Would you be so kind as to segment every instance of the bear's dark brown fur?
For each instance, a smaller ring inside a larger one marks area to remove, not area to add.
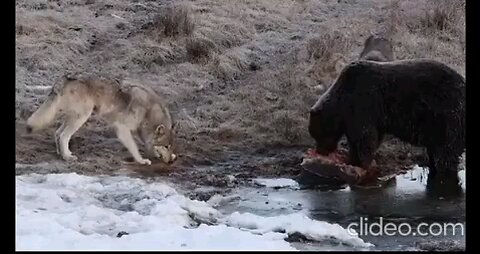
[[[381,143],[384,135],[389,134],[415,146],[426,147],[429,156],[430,180],[437,175],[442,175],[457,182],[457,170],[459,159],[465,148],[465,79],[454,70],[437,61],[416,59],[388,62],[358,61],[351,63],[344,68],[334,84],[322,95],[310,111],[309,132],[316,141],[317,151],[325,155],[334,151],[340,138],[345,134],[348,140],[350,164],[368,169],[373,159],[373,155]]]

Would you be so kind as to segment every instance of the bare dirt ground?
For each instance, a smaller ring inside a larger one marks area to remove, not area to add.
[[[80,158],[75,162],[64,162],[56,155],[53,134],[58,123],[42,132],[34,134],[25,134],[25,120],[44,100],[51,86],[67,72],[93,73],[109,77],[130,77],[151,87],[164,97],[179,125],[177,144],[178,161],[172,165],[156,164],[151,167],[128,166],[144,175],[163,175],[175,181],[217,186],[230,186],[227,175],[236,175],[238,181],[256,176],[273,176],[292,177],[299,173],[302,154],[314,144],[307,131],[309,108],[333,81],[343,65],[358,58],[364,41],[371,33],[380,33],[393,39],[397,59],[430,58],[444,62],[465,75],[465,20],[464,1],[452,0],[433,1],[417,0],[392,1],[378,0],[248,0],[228,1],[206,0],[177,1],[77,0],[18,0],[16,7],[16,173],[78,172],[84,174],[111,174],[125,166],[123,162],[129,154],[116,138],[112,129],[99,119],[93,118],[73,136],[70,150]],[[390,138],[382,146],[376,157],[377,164],[383,165],[385,175],[423,161],[423,152]]]

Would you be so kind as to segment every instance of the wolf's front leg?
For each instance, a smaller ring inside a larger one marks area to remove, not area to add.
[[[117,132],[117,136],[121,142],[128,150],[132,155],[137,163],[144,165],[151,165],[151,161],[147,159],[143,159],[139,152],[138,148],[135,142],[130,129],[123,125],[117,124],[116,127]]]

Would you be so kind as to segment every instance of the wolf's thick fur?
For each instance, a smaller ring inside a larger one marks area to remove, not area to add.
[[[449,176],[436,179],[458,182],[457,172],[460,156],[465,150],[465,79],[453,69],[437,61],[417,59],[388,62],[362,61],[353,62],[344,68],[334,84],[319,99],[310,112],[309,132],[316,141],[318,151],[325,154],[334,151],[340,138],[346,134],[350,149],[350,162],[355,165],[368,168],[385,134],[390,134],[413,145],[426,148],[428,153],[430,173],[429,181],[435,179],[435,175]]]
[[[393,46],[392,42],[388,39],[380,36],[374,35],[370,35],[364,43],[364,47],[359,57],[360,60],[366,60],[382,62],[387,62],[392,61],[395,59]]]
[[[151,156],[161,157],[164,162],[172,162],[177,156],[173,153],[175,133],[173,122],[168,109],[163,105],[160,97],[150,88],[134,83],[122,84],[118,81],[101,78],[74,78],[66,77],[64,81],[54,86],[46,101],[27,119],[27,132],[38,131],[48,126],[55,118],[58,112],[62,111],[66,116],[66,120],[55,133],[55,140],[58,153],[66,160],[75,160],[76,158],[69,149],[69,142],[71,137],[88,119],[94,113],[98,114],[116,129],[116,134],[123,145],[129,150],[137,163],[150,165],[151,161],[142,157],[132,135],[132,131],[136,132],[145,146],[147,153]]]

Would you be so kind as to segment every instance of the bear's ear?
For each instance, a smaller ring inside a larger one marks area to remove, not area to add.
[[[161,124],[157,126],[155,130],[155,134],[158,136],[164,135],[165,133],[165,126],[162,124]]]

